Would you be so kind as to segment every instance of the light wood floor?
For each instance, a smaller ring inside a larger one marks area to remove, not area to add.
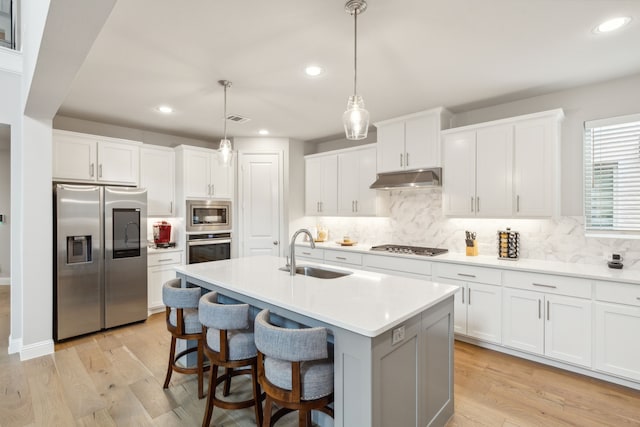
[[[55,354],[22,362],[17,355],[7,355],[6,347],[9,331],[9,287],[0,285],[0,426],[201,426],[205,402],[196,398],[196,378],[174,373],[169,391],[162,390],[168,354],[169,336],[165,328],[163,315],[154,315],[143,323],[94,334],[57,345]],[[447,426],[640,426],[640,392],[466,344],[455,342],[455,414]],[[252,410],[226,411],[215,408],[212,426],[254,426]],[[241,400],[250,393],[247,381],[235,383],[233,392]],[[295,426],[295,414],[289,419],[283,419],[283,427]]]

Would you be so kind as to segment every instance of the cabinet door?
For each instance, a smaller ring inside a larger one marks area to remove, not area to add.
[[[141,161],[140,186],[147,189],[147,206],[148,216],[174,216],[175,212],[174,207],[174,190],[175,184],[174,161],[175,155],[172,150],[165,150],[149,147],[143,147],[141,150]]]
[[[306,215],[318,215],[320,212],[320,203],[322,195],[322,158],[318,157],[305,159],[305,211]]]
[[[321,172],[321,186],[322,186],[320,203],[320,211],[321,215],[335,215],[337,212],[337,197],[338,175],[338,166],[337,155],[329,155],[321,158],[322,171]]]
[[[461,132],[446,135],[443,139],[443,211],[445,215],[466,216],[475,216],[475,179],[476,171],[475,148],[475,132]]]
[[[338,202],[337,211],[338,215],[342,215],[349,216],[357,213],[355,204],[359,197],[360,177],[360,163],[359,158],[362,152],[358,150],[339,154],[338,157],[338,184],[337,188],[338,194]]]
[[[376,178],[376,155],[377,151],[375,147],[357,151],[358,155],[358,176],[357,180],[358,186],[358,193],[356,201],[356,213],[359,215],[376,215],[377,211],[377,191],[369,188]]]
[[[405,154],[404,165],[405,169],[411,169],[437,167],[441,166],[440,155],[440,150],[439,131],[440,121],[439,114],[431,114],[410,119],[405,122]]]
[[[556,174],[555,166],[556,156],[556,149],[555,120],[532,120],[515,124],[514,159],[514,177],[515,215],[525,217],[541,217],[553,215],[555,191],[554,186]]]
[[[386,172],[404,169],[405,133],[404,121],[400,121],[379,126],[377,132],[377,168],[378,172]]]
[[[507,288],[503,288],[503,325],[502,332],[504,345],[510,347],[540,355],[544,354],[544,294],[530,291]]]
[[[162,299],[162,287],[165,282],[176,277],[175,269],[171,266],[167,266],[163,267],[152,267],[148,269],[148,310],[151,312],[157,312],[165,308]]]
[[[225,166],[220,165],[217,159],[217,154],[213,154],[211,161],[211,196],[217,198],[233,198],[234,192],[234,173],[235,169],[233,161],[231,165]]]
[[[197,150],[190,151],[184,150],[184,192],[186,198],[193,197],[205,198],[210,197],[211,189],[211,155],[209,152]]]
[[[595,368],[601,371],[631,379],[640,382],[640,339],[638,339],[638,331],[640,331],[640,306],[625,305],[595,302],[595,337],[596,343]]]
[[[591,323],[591,308],[592,304],[591,300],[553,295],[546,295],[545,355],[564,361],[588,367],[591,367],[591,338],[592,334]]]
[[[454,332],[458,334],[467,335],[467,300],[468,288],[466,283],[462,281],[454,280],[441,277],[437,277],[434,281],[445,284],[457,286],[461,289],[454,295]]]
[[[501,295],[502,288],[498,286],[467,282],[468,291],[467,294],[467,335],[489,342],[501,344],[501,304],[502,300]]]
[[[80,181],[86,182],[95,181],[97,176],[96,153],[96,140],[82,136],[56,132],[54,131],[53,135],[52,170],[52,175],[54,180]]]
[[[478,130],[476,138],[476,216],[491,217],[497,217],[512,216],[513,189],[512,185],[513,161],[513,125],[505,125],[486,128]]]
[[[98,181],[108,183],[113,183],[137,185],[139,180],[139,146],[131,144],[106,141],[98,141]]]

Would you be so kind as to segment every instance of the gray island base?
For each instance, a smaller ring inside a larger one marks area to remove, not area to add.
[[[453,414],[453,296],[458,288],[433,282],[349,269],[353,274],[335,279],[321,279],[299,275],[293,276],[277,269],[285,264],[283,258],[260,256],[181,266],[176,268],[177,275],[183,282],[217,292],[261,309],[267,308],[277,315],[308,326],[323,326],[329,329],[334,343],[334,372],[335,418],[333,422],[323,417],[314,419],[321,425],[333,425],[342,427],[367,426],[383,427],[394,426],[443,426]]]

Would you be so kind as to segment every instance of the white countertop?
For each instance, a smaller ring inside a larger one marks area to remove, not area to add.
[[[358,270],[324,266],[328,269],[353,271],[351,275],[333,279],[321,279],[300,275],[293,276],[278,269],[285,265],[285,259],[271,256],[258,256],[187,265],[176,266],[177,272],[300,314],[368,337],[375,337],[458,292],[458,287],[426,281]],[[305,261],[296,264],[315,264]]]
[[[182,252],[184,249],[180,247],[160,248],[156,248],[151,246],[147,248],[147,253],[150,254],[158,254],[174,252]]]
[[[481,255],[477,256],[469,256],[459,253],[448,253],[431,257],[412,255],[394,254],[387,252],[370,251],[372,245],[359,243],[353,246],[344,246],[332,241],[316,243],[316,248],[323,249],[329,249],[397,257],[419,259],[434,262],[446,262],[530,272],[553,274],[596,280],[614,281],[640,285],[640,274],[638,270],[608,268],[604,260],[599,265],[528,259],[520,259],[516,261],[508,260],[501,260],[494,256]],[[310,247],[310,242],[301,242],[296,245]]]

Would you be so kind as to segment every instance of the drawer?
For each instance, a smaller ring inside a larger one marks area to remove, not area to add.
[[[636,306],[640,306],[640,285],[634,285],[610,282],[603,282],[597,281],[595,284],[595,299],[597,300],[617,303]]]
[[[182,252],[169,252],[167,253],[155,253],[147,255],[147,261],[148,267],[152,267],[164,265],[169,264],[182,264]]]
[[[508,287],[538,291],[548,293],[579,297],[584,298],[591,298],[592,294],[591,281],[586,279],[537,273],[510,271],[504,271],[503,281],[503,285]]]
[[[362,264],[362,259],[363,255],[360,253],[350,252],[344,251],[328,250],[324,250],[324,261],[330,262],[334,262],[343,263],[361,266]]]
[[[438,263],[435,269],[435,276],[465,281],[499,285],[501,282],[501,271],[495,269],[458,264]]]
[[[312,258],[321,261],[324,259],[324,250],[316,248],[314,249],[309,247],[299,246],[295,246],[295,253],[296,257],[301,257]]]
[[[430,261],[406,258],[402,258],[398,256],[392,256],[370,255],[368,254],[364,256],[363,265],[367,267],[375,268],[377,270],[387,270],[429,276],[431,275],[432,265]]]

